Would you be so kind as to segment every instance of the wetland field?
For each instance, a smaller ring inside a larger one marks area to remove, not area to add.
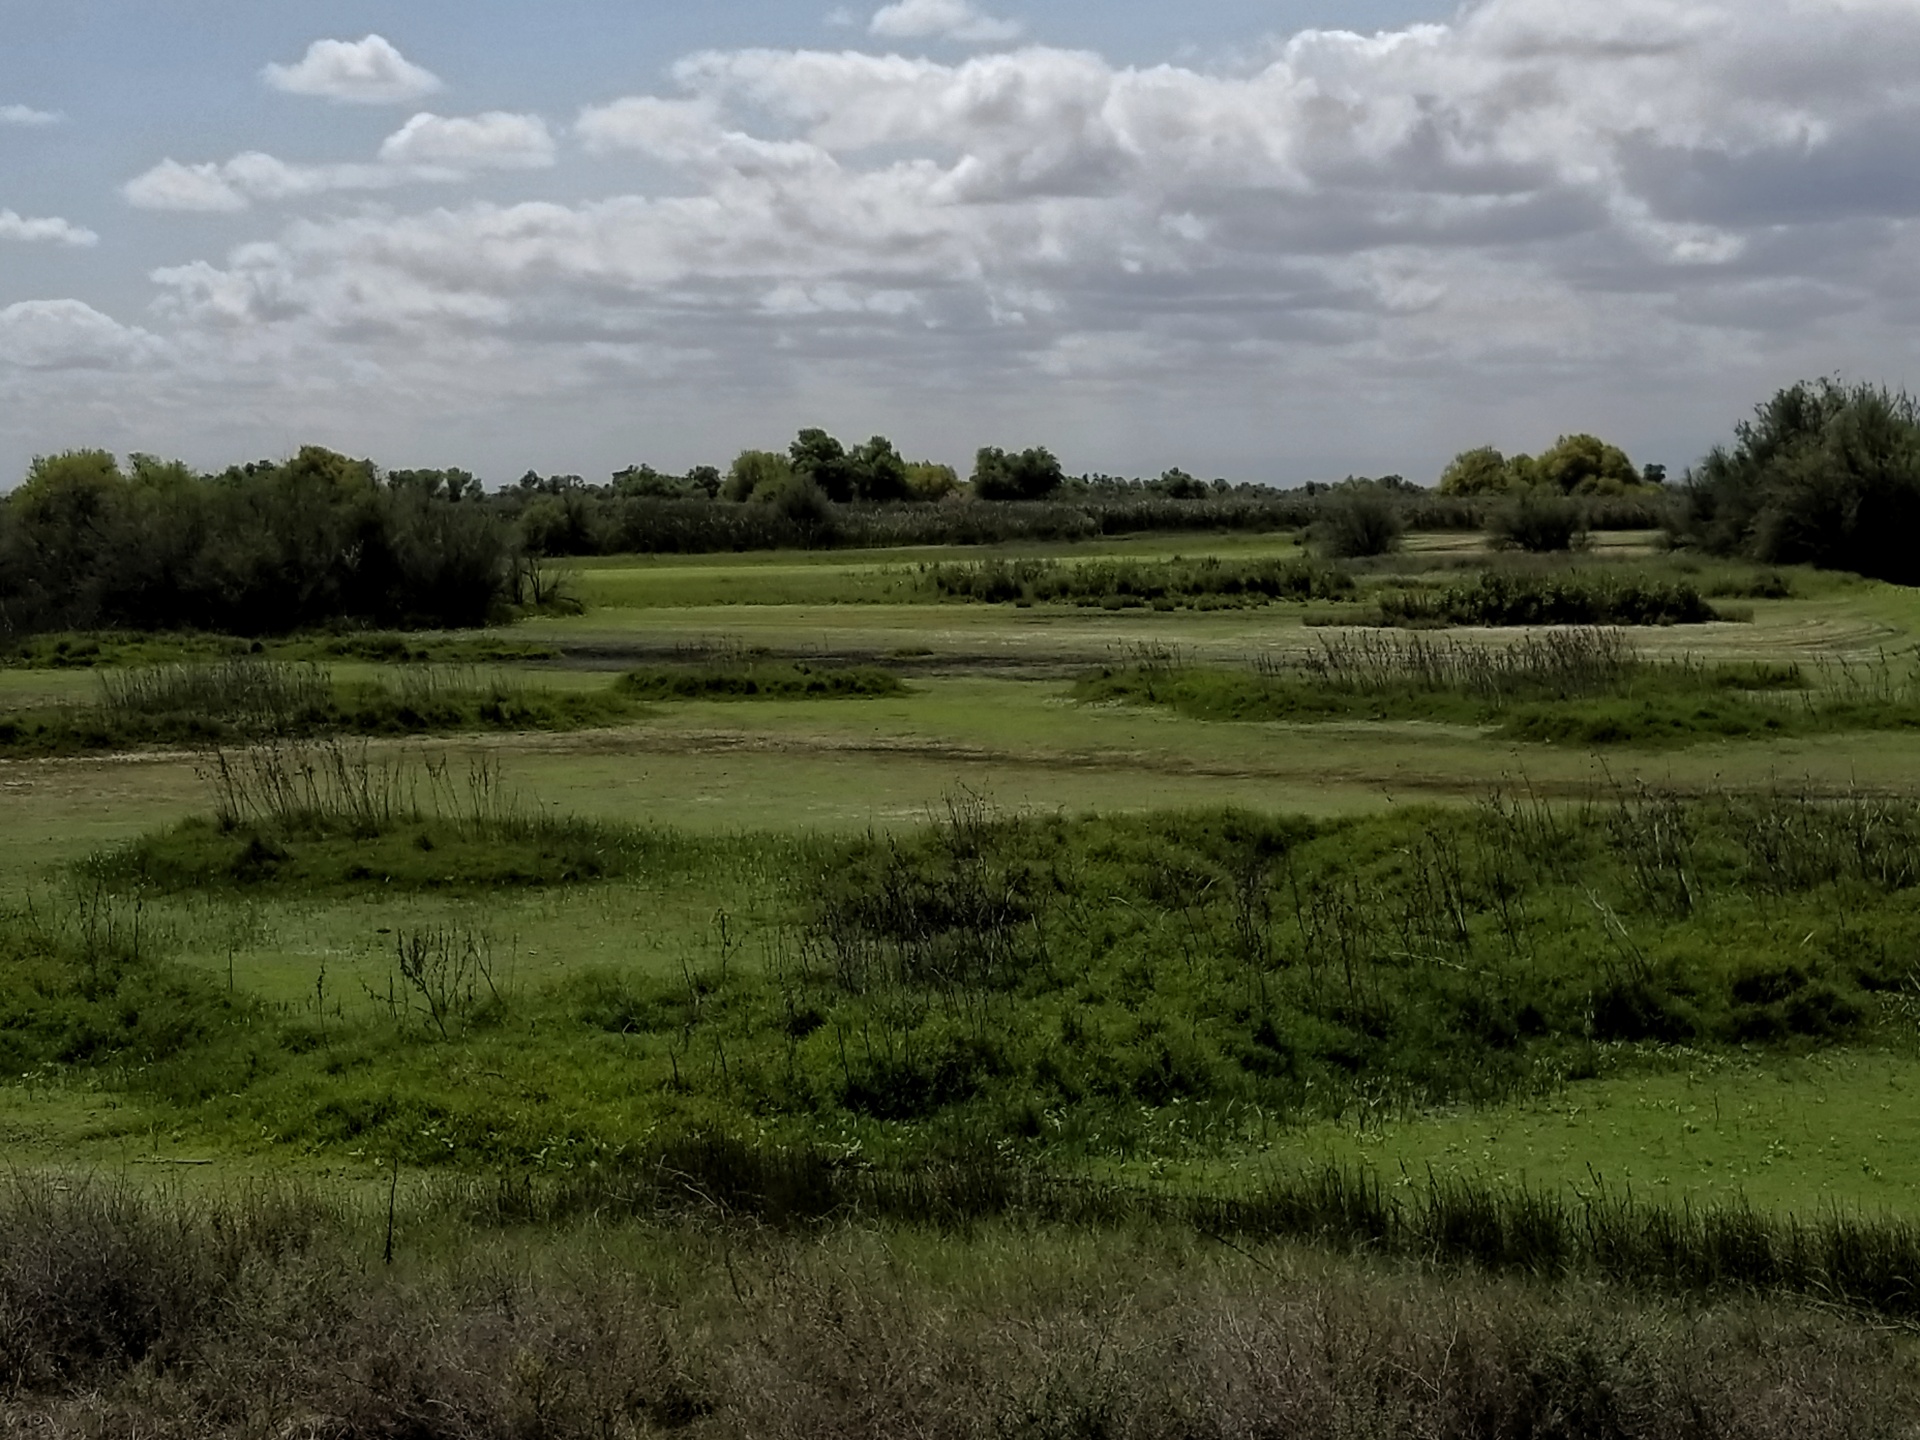
[[[495,629],[294,635],[43,633],[0,659],[0,1432],[66,1435],[1788,1436],[1912,1435],[1920,1388],[1920,591],[1830,571],[1701,557],[1623,530],[1556,557],[1490,550],[1479,533],[1414,531],[1396,553],[1339,563],[1284,533],[1168,534],[998,546],[583,558],[546,577],[567,599]]]

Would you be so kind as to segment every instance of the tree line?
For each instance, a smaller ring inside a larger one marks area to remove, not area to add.
[[[209,475],[154,457],[81,450],[35,460],[24,483],[0,500],[0,637],[63,629],[177,629],[263,635],[319,626],[462,627],[488,623],[539,597],[540,556],[1076,539],[1145,530],[1318,528],[1328,551],[1369,552],[1407,528],[1492,528],[1525,548],[1560,548],[1587,523],[1663,523],[1677,542],[1712,553],[1844,569],[1905,584],[1920,583],[1913,533],[1920,518],[1920,400],[1882,387],[1823,378],[1781,389],[1676,484],[1596,436],[1570,435],[1536,457],[1482,447],[1457,456],[1432,490],[1393,476],[1292,490],[1200,480],[1176,468],[1151,481],[1066,473],[1050,449],[981,448],[965,482],[951,466],[905,459],[883,436],[849,447],[819,428],[802,431],[785,451],[746,450],[725,470],[700,466],[676,477],[639,464],[601,484],[535,474],[492,494],[464,469],[388,470],[317,447]]]

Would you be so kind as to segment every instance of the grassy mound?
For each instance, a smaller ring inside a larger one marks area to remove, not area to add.
[[[1490,727],[1509,739],[1549,744],[1667,746],[1717,739],[1920,727],[1920,693],[1911,674],[1804,672],[1797,666],[1644,661],[1612,630],[1576,630],[1533,636],[1503,647],[1412,637],[1402,641],[1364,637],[1323,641],[1318,651],[1297,661],[1264,663],[1252,670],[1184,666],[1164,656],[1127,667],[1105,667],[1078,682],[1073,693],[1082,701],[1161,705],[1200,719],[1228,721],[1422,721]]]
[[[337,684],[322,666],[240,657],[219,662],[102,670],[99,697],[93,704],[0,714],[0,755],[55,756],[158,747],[232,745],[263,737],[442,735],[477,732],[567,731],[619,723],[637,714],[633,700],[616,690],[581,692],[527,685],[463,667],[407,667],[379,680]]]
[[[223,825],[214,819],[194,818],[102,856],[94,872],[112,884],[166,893],[205,889],[240,889],[287,892],[325,892],[376,887],[384,891],[448,891],[478,894],[503,887],[553,886],[630,874],[649,852],[645,837],[635,832],[583,822],[508,823],[485,826],[414,814],[371,828],[321,823],[292,828],[255,824]]]
[[[1321,825],[1224,812],[1099,819],[1004,820],[966,803],[917,836],[864,838],[762,855],[781,894],[758,964],[739,962],[736,941],[684,954],[680,968],[575,974],[535,993],[482,990],[484,945],[395,923],[395,983],[354,1014],[329,1020],[323,1047],[305,1027],[216,1036],[179,1057],[185,1074],[219,1073],[220,1104],[200,1117],[217,1132],[325,1150],[379,1143],[424,1162],[588,1164],[703,1128],[749,1126],[781,1144],[854,1143],[872,1160],[914,1162],[983,1142],[1042,1163],[1234,1155],[1290,1121],[1507,1100],[1660,1059],[1672,1047],[1812,1048],[1894,1034],[1920,928],[1920,805],[1788,796],[1716,805],[1641,793],[1564,809],[1505,797],[1467,814],[1431,812]],[[95,866],[108,887],[268,884],[283,892],[505,883],[672,858],[671,875],[740,860],[728,841],[662,837],[608,854],[510,848],[420,850],[412,821],[352,845],[186,826]],[[499,1086],[554,1102],[502,1107]]]
[[[893,672],[877,667],[817,669],[804,664],[741,663],[698,666],[653,666],[630,671],[616,684],[619,694],[638,700],[684,700],[827,699],[887,697],[908,693],[908,689]]]

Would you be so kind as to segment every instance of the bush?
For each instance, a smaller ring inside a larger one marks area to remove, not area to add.
[[[1398,505],[1386,495],[1371,489],[1356,487],[1342,489],[1329,498],[1310,530],[1313,547],[1328,557],[1341,559],[1373,557],[1397,550],[1405,531],[1405,520]]]
[[[0,635],[22,635],[54,629],[126,628],[198,630],[258,636],[342,622],[391,627],[463,627],[483,625],[508,602],[513,569],[510,531],[490,508],[467,497],[467,487],[425,486],[414,471],[382,481],[372,464],[309,446],[288,462],[247,465],[210,478],[136,456],[127,474],[109,454],[84,452],[37,460],[25,484],[0,502]]]
[[[1386,624],[1502,626],[1568,625],[1660,625],[1705,623],[1721,618],[1690,582],[1667,583],[1604,574],[1562,577],[1509,574],[1486,570],[1474,582],[1437,591],[1387,592],[1378,601]]]
[[[1733,447],[1715,449],[1688,478],[1681,536],[1715,553],[1744,554],[1768,563],[1808,563],[1906,584],[1920,584],[1920,550],[1911,539],[1920,529],[1920,402],[1910,395],[1870,385],[1847,386],[1825,379],[1781,390],[1736,427]]]
[[[1530,488],[1514,496],[1494,509],[1489,516],[1489,535],[1496,548],[1517,548],[1532,553],[1568,552],[1586,533],[1586,519],[1581,506],[1571,498]]]

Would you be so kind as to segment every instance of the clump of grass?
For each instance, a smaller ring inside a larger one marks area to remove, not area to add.
[[[568,1440],[679,1432],[705,1437],[944,1435],[1287,1437],[1630,1437],[1634,1440],[1891,1440],[1908,1432],[1917,1392],[1902,1339],[1845,1312],[1761,1304],[1736,1294],[1714,1305],[1673,1305],[1629,1290],[1573,1289],[1330,1259],[1218,1229],[1203,1236],[1172,1222],[1122,1229],[982,1225],[944,1235],[912,1223],[785,1235],[726,1220],[710,1205],[696,1221],[471,1235],[432,1197],[398,1206],[401,1266],[381,1267],[383,1221],[289,1191],[202,1200],[27,1179],[0,1196],[0,1304],[12,1320],[2,1345],[32,1361],[11,1377],[10,1403],[48,1434],[94,1434],[105,1414],[125,1433],[245,1436],[326,1433],[458,1440],[519,1434]]]
[[[1069,564],[1051,560],[1002,560],[936,564],[926,571],[926,582],[939,596],[990,603],[1053,603],[1112,609],[1203,609],[1260,606],[1278,602],[1339,599],[1354,590],[1351,577],[1335,567],[1275,559],[1232,561],[1212,557],[1188,561],[1177,557],[1166,562],[1098,561]]]
[[[659,850],[660,837],[638,829],[554,815],[521,802],[492,758],[476,758],[459,772],[443,757],[377,756],[365,746],[336,739],[314,743],[270,741],[236,750],[216,750],[203,767],[214,796],[214,815],[186,821],[91,859],[86,873],[114,886],[174,892],[215,887],[321,891],[373,886],[389,889],[480,891],[488,888],[556,885],[628,874]]]
[[[1400,640],[1369,634],[1320,638],[1317,646],[1298,662],[1297,674],[1330,692],[1364,696],[1417,692],[1464,695],[1499,704],[1522,698],[1569,698],[1618,693],[1643,669],[1644,662],[1622,632],[1614,629],[1576,629],[1529,635],[1508,646],[1490,646],[1414,635]],[[1265,657],[1256,665],[1257,673],[1282,678],[1287,669]]]
[[[1706,664],[1686,659],[1654,663],[1642,659],[1619,631],[1581,627],[1530,635],[1508,645],[1367,635],[1321,637],[1315,649],[1299,659],[1258,658],[1250,671],[1191,666],[1164,658],[1106,667],[1078,681],[1073,694],[1085,701],[1165,705],[1197,718],[1236,721],[1420,720],[1491,727],[1512,739],[1549,744],[1666,746],[1719,738],[1920,726],[1920,698],[1857,698],[1846,687],[1818,688],[1794,665]]]
[[[1490,627],[1571,625],[1638,626],[1703,624],[1728,617],[1716,611],[1690,582],[1596,573],[1553,575],[1486,570],[1470,583],[1433,590],[1384,591],[1376,598],[1382,624],[1393,626],[1479,626]]]
[[[895,673],[879,667],[818,668],[801,663],[785,664],[742,661],[734,663],[648,667],[628,672],[617,682],[618,693],[634,699],[657,701],[704,699],[730,700],[880,698],[908,693],[908,689]]]
[[[616,723],[635,714],[634,702],[618,691],[574,692],[516,683],[503,674],[461,666],[402,666],[375,680],[340,685],[319,665],[243,656],[216,662],[99,671],[100,697],[91,705],[0,715],[0,753],[55,755],[159,746],[226,746],[261,738],[311,738],[316,736],[451,734],[478,731],[565,731]]]

